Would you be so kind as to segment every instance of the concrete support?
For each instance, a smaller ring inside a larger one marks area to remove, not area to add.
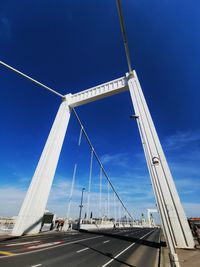
[[[68,105],[67,97],[61,104],[58,111],[54,122],[47,140],[38,164],[26,195],[13,230],[12,235],[16,236],[20,236],[24,234],[31,234],[38,233],[40,229],[41,225],[41,221],[43,217],[48,199],[57,165],[65,135],[70,117],[70,109]]]
[[[161,218],[164,231],[172,256],[174,253],[174,248],[194,248],[194,241],[183,209],[170,171],[153,122],[146,102],[139,82],[135,70],[131,76],[127,75],[129,88],[136,116],[135,117],[137,121],[143,146],[148,167],[151,178],[152,184]]]

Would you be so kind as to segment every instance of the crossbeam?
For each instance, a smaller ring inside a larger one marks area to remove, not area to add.
[[[123,77],[116,79],[106,83],[84,90],[74,94],[71,94],[71,96],[68,101],[69,101],[69,106],[72,108],[85,104],[110,96],[114,94],[120,93],[125,91],[128,90],[128,86],[127,79],[126,77]]]

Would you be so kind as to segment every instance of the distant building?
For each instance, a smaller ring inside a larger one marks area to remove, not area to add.
[[[190,227],[192,231],[193,236],[197,238],[197,240],[199,243],[200,245],[200,217],[196,217],[194,218],[189,218],[188,220]]]
[[[13,217],[0,217],[0,231],[3,232],[11,232],[13,228],[17,217],[15,216]]]

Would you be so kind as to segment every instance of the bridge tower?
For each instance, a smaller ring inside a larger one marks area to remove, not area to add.
[[[145,156],[157,204],[157,208],[161,218],[162,225],[170,251],[174,261],[176,261],[176,257],[175,248],[194,248],[194,241],[178,194],[163,150],[155,127],[144,96],[143,92],[136,73],[132,68],[129,53],[128,46],[120,4],[120,0],[117,0],[121,27],[127,59],[129,71],[125,76],[117,79],[74,94],[62,95],[49,88],[1,61],[0,64],[12,70],[62,97],[62,101],[51,130],[34,174],[30,185],[23,203],[12,234],[18,236],[28,233],[38,233],[40,228],[41,220],[43,216],[59,158],[63,142],[66,132],[70,117],[70,113],[73,108],[111,95],[129,90],[135,114],[132,117],[136,120],[138,127]]]

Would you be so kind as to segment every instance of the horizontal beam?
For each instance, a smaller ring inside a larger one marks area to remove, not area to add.
[[[88,89],[71,95],[68,105],[72,108],[98,100],[114,94],[120,93],[125,91],[128,90],[127,82],[127,78],[126,77],[122,77],[112,81],[93,87]]]

